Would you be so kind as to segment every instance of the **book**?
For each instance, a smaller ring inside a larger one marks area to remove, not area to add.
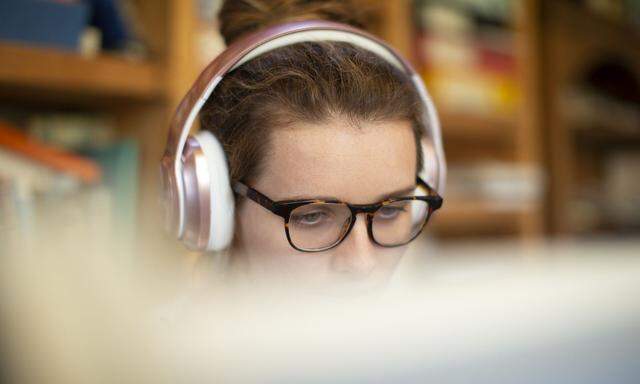
[[[88,0],[92,10],[90,23],[101,31],[102,39],[102,48],[106,50],[124,50],[131,37],[129,27],[125,20],[120,6],[116,0]]]
[[[53,147],[45,144],[35,139],[30,137],[25,133],[8,123],[0,121],[0,146],[6,150],[27,158],[32,161],[50,168],[75,177],[86,183],[95,183],[100,180],[101,172],[99,166],[93,161]]]
[[[81,35],[87,26],[90,10],[85,2],[73,2],[30,0],[2,0],[0,4],[0,14],[2,18],[0,25],[0,40],[4,40],[57,48],[74,51],[78,49]]]
[[[468,201],[484,201],[491,202],[496,209],[511,209],[530,206],[542,199],[544,188],[544,175],[541,169],[530,165],[493,161],[486,161],[470,166],[451,165],[448,170],[447,197],[455,200]]]
[[[500,3],[485,7],[466,2],[454,4],[442,1],[417,1],[415,5],[417,26],[416,49],[420,64],[420,72],[437,104],[442,108],[473,114],[488,114],[513,115],[516,111],[520,96],[517,75],[514,32],[500,22],[490,22],[502,19],[504,8]]]
[[[112,118],[101,114],[67,113],[50,113],[34,115],[28,118],[26,130],[29,136],[60,149],[68,151],[78,151],[92,149],[104,148],[113,144],[116,140],[114,125]]]

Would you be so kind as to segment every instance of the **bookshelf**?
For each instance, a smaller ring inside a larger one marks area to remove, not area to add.
[[[543,14],[541,48],[543,58],[541,71],[545,106],[542,116],[547,127],[548,165],[550,172],[549,209],[547,221],[550,232],[555,235],[590,236],[600,234],[638,233],[639,223],[611,225],[610,209],[626,201],[631,202],[636,194],[612,194],[619,187],[608,180],[615,168],[607,169],[607,163],[619,153],[635,155],[637,164],[640,153],[640,123],[621,124],[625,116],[640,108],[640,28],[634,28],[626,22],[603,16],[568,1],[542,2],[539,9]],[[626,111],[619,111],[609,103],[617,96],[608,93],[612,89],[600,88],[599,83],[588,80],[595,72],[604,69],[614,81],[616,90],[625,92],[628,97]],[[598,99],[591,101],[589,109],[593,114],[586,118],[577,118],[567,103],[585,91],[599,94]],[[617,180],[635,180],[638,173],[630,169]],[[632,182],[624,181],[624,186],[629,187]],[[607,104],[602,103],[604,94]]]
[[[534,214],[533,207],[521,207],[517,209],[501,207],[484,201],[464,201],[448,207],[447,213],[435,217],[433,230],[437,236],[444,239],[455,239],[463,236],[472,238],[483,237],[507,237],[522,236],[522,229],[516,224],[523,220],[528,220],[530,216]]]
[[[582,189],[581,180],[602,181],[601,169],[580,169],[582,163],[597,163],[598,159],[589,148],[601,148],[605,151],[624,145],[636,150],[640,147],[640,133],[606,130],[591,126],[582,127],[565,114],[561,102],[565,97],[565,92],[585,70],[585,66],[608,52],[623,56],[638,75],[640,66],[640,34],[637,29],[594,14],[568,1],[548,2],[537,0],[520,0],[513,11],[514,50],[517,64],[518,105],[514,113],[476,113],[459,110],[436,98],[435,102],[440,112],[448,161],[451,168],[473,166],[480,158],[541,170],[544,196],[521,206],[497,206],[486,199],[459,200],[448,199],[434,224],[434,231],[442,238],[458,239],[467,236],[509,236],[525,239],[534,239],[547,234],[570,234],[578,232],[569,211],[576,192]],[[162,229],[161,211],[157,202],[157,163],[164,148],[169,121],[177,105],[202,66],[199,42],[200,32],[210,33],[211,23],[199,17],[198,2],[167,0],[152,2],[137,0],[135,4],[149,44],[149,56],[142,62],[107,54],[89,58],[73,53],[0,42],[0,100],[14,106],[48,110],[60,108],[91,113],[103,113],[114,117],[119,135],[133,139],[139,144],[139,165],[140,185],[138,211],[139,233],[155,240],[149,243],[165,254],[167,249],[183,251],[179,243],[156,238]],[[373,10],[371,30],[392,44],[418,68],[413,0],[361,0],[364,6]]]
[[[196,3],[179,0],[164,0],[153,2],[135,0],[131,3],[136,9],[136,20],[142,32],[148,51],[141,60],[110,53],[102,53],[87,58],[79,53],[13,42],[0,42],[0,99],[7,110],[15,110],[32,115],[56,113],[68,113],[86,116],[107,116],[113,125],[119,140],[131,140],[136,143],[137,165],[132,163],[138,178],[134,215],[136,219],[131,228],[136,239],[134,247],[144,246],[141,254],[159,256],[161,262],[163,255],[173,258],[186,252],[179,243],[163,234],[163,219],[158,198],[158,163],[165,145],[169,121],[179,101],[196,75],[197,68],[193,64],[193,27],[196,17]]]
[[[448,127],[443,133],[445,140],[478,140],[482,142],[501,142],[513,140],[513,130],[517,123],[517,117],[509,115],[490,114],[485,115],[451,111],[443,108],[439,110],[439,116],[442,126]]]
[[[439,110],[449,168],[472,166],[480,160],[499,161],[515,165],[543,170],[544,164],[541,149],[542,131],[539,118],[540,111],[538,81],[538,43],[537,39],[539,10],[537,0],[525,0],[518,3],[513,12],[514,48],[517,65],[516,81],[518,85],[519,99],[515,113],[477,113],[460,110],[435,97],[434,101]],[[433,230],[441,239],[456,239],[468,237],[509,236],[524,239],[534,239],[545,235],[544,201],[542,197],[523,205],[497,206],[490,201],[481,198],[469,200],[450,198],[433,223]],[[408,57],[419,71],[420,65],[416,52],[416,36],[414,0],[370,1],[377,10],[374,26],[374,30]]]

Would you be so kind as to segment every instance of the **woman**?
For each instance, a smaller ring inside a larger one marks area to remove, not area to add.
[[[225,75],[207,100],[200,114],[200,130],[212,133],[222,145],[229,169],[230,183],[236,195],[235,224],[230,254],[230,266],[251,276],[290,277],[302,284],[339,286],[341,282],[367,290],[384,284],[394,271],[408,243],[416,237],[441,201],[432,189],[416,176],[425,162],[420,143],[424,133],[423,104],[414,86],[404,73],[372,52],[345,42],[298,42],[254,57]],[[221,30],[228,45],[262,28],[291,21],[325,19],[361,27],[356,8],[343,1],[265,0],[234,0],[225,2],[220,13]]]

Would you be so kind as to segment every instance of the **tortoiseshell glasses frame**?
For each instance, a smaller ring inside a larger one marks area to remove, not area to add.
[[[274,201],[260,192],[240,182],[234,184],[233,189],[236,193],[251,200],[284,219],[285,234],[290,245],[295,249],[302,252],[320,252],[336,247],[350,234],[359,213],[366,213],[367,227],[368,236],[373,243],[379,246],[391,248],[404,245],[415,239],[421,232],[433,213],[442,206],[443,200],[428,184],[418,177],[417,185],[425,188],[428,194],[423,196],[392,197],[377,203],[369,204],[352,204],[337,200],[308,199],[302,200],[292,200]],[[350,218],[344,223],[344,227],[335,241],[323,247],[311,249],[298,246],[292,239],[290,228],[291,213],[295,210],[306,205],[318,204],[341,205],[349,208],[351,214]],[[415,233],[407,240],[397,244],[385,244],[377,240],[373,228],[374,217],[380,208],[399,202],[416,200],[426,202],[427,210],[423,221]]]

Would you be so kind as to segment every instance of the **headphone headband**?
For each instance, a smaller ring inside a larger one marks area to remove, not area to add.
[[[251,59],[277,48],[303,42],[324,41],[332,41],[347,42],[371,52],[375,54],[401,70],[410,78],[425,106],[424,125],[433,141],[433,147],[422,149],[431,151],[437,163],[431,165],[437,176],[432,181],[436,190],[442,193],[446,169],[444,160],[439,123],[435,108],[420,78],[407,61],[392,48],[376,37],[362,30],[336,22],[313,20],[276,25],[256,32],[234,42],[203,70],[178,107],[171,123],[165,152],[161,161],[161,169],[163,177],[167,215],[167,222],[174,224],[172,231],[180,237],[183,232],[185,223],[184,186],[181,179],[183,151],[192,125],[207,99],[226,74]]]
[[[170,128],[165,155],[171,156],[178,159],[185,142],[190,128],[197,114],[212,91],[227,73],[255,57],[274,49],[300,42],[317,41],[347,41],[359,46],[369,43],[366,49],[372,51],[409,75],[414,75],[415,71],[406,60],[380,39],[364,31],[347,25],[334,22],[317,20],[311,20],[277,25],[251,34],[234,42],[203,70],[178,107]],[[277,40],[280,44],[276,46],[268,44]],[[293,36],[302,32],[311,32],[304,35]]]

